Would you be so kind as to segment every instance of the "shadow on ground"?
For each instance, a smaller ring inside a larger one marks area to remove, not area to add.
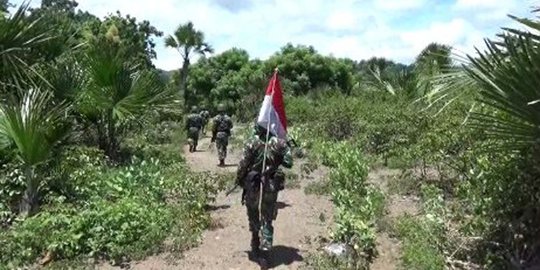
[[[284,246],[279,245],[272,247],[267,256],[268,260],[266,265],[269,269],[277,267],[283,265],[290,265],[295,262],[300,262],[305,259],[299,254],[299,250],[295,248]],[[254,262],[258,264],[261,262],[259,257],[254,256],[248,252],[249,256],[249,260]]]
[[[239,165],[237,164],[226,164],[221,167],[235,167]]]
[[[279,200],[276,204],[277,208],[279,209],[283,209],[291,206],[290,204],[283,202],[279,202]]]
[[[206,205],[205,208],[208,211],[214,211],[218,210],[227,209],[231,207],[230,205]]]

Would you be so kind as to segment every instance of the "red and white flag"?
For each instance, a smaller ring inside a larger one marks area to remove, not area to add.
[[[266,94],[262,104],[262,106],[258,117],[257,124],[265,128],[268,128],[271,133],[279,138],[285,139],[287,135],[287,121],[285,112],[285,108],[283,100],[283,95],[279,79],[277,69],[273,75],[270,81],[266,90]]]

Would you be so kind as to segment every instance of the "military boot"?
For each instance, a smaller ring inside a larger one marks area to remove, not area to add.
[[[220,159],[219,164],[218,166],[222,167],[226,166],[225,165],[224,159]]]
[[[273,240],[273,229],[272,227],[267,225],[268,226],[263,226],[262,231],[262,241],[261,250],[264,251],[268,251],[271,249]]]
[[[251,243],[251,245],[250,243],[252,254],[253,252],[255,256],[256,255],[259,253],[260,241],[259,237],[258,232],[252,232]]]

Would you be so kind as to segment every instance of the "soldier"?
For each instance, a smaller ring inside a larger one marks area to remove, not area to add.
[[[293,164],[291,152],[285,140],[277,138],[271,135],[266,144],[265,140],[267,135],[266,129],[256,125],[255,134],[244,144],[243,157],[239,164],[237,174],[237,184],[245,189],[242,195],[242,204],[246,205],[249,224],[249,228],[252,234],[251,244],[252,254],[257,255],[261,251],[267,251],[272,247],[273,237],[273,227],[272,223],[275,219],[277,215],[277,209],[276,205],[278,192],[284,189],[285,176],[283,172],[279,167],[283,166],[287,168],[291,168]],[[262,180],[263,186],[263,191],[261,207],[261,215],[259,218],[259,208],[260,186]],[[262,228],[262,244],[260,243],[259,232]],[[266,152],[265,170],[263,170],[263,161]]]
[[[191,111],[191,113],[187,116],[186,121],[186,129],[188,138],[188,142],[190,146],[189,150],[190,152],[194,152],[196,151],[197,143],[198,145],[199,132],[202,126],[202,117],[198,114],[198,110],[196,106],[192,106]]]
[[[201,118],[202,116],[203,122],[202,128],[201,130],[203,135],[205,134],[206,130],[206,126],[208,123],[210,116],[210,115],[209,111],[204,108],[203,107],[200,113]]]
[[[228,138],[230,137],[233,124],[231,119],[225,112],[225,107],[223,104],[219,104],[217,109],[219,114],[215,116],[213,120],[212,135],[211,142],[216,142],[218,153],[219,165],[217,166],[223,167],[225,164],[225,159],[227,154]]]

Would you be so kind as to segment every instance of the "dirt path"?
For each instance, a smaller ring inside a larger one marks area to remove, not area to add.
[[[369,182],[378,187],[381,191],[387,195],[386,214],[382,219],[387,225],[393,223],[399,217],[405,214],[409,214],[413,215],[418,212],[417,199],[410,196],[402,196],[395,194],[389,194],[388,182],[400,174],[399,170],[383,169],[376,169],[371,171],[368,178]],[[400,257],[401,253],[400,248],[400,242],[389,234],[387,230],[382,230],[377,233],[376,244],[379,255],[375,259],[371,265],[371,270],[391,270],[398,269],[400,262]]]
[[[132,266],[135,269],[259,269],[258,265],[248,259],[247,252],[249,248],[250,236],[245,207],[240,204],[240,194],[236,193],[227,197],[222,194],[218,195],[211,214],[217,228],[205,232],[202,237],[202,242],[199,246],[184,253],[185,258],[170,265],[161,255],[151,257]],[[274,224],[274,247],[270,256],[271,260],[270,266],[275,269],[298,269],[303,263],[304,258],[309,250],[316,248],[309,242],[317,236],[325,234],[332,215],[332,204],[328,198],[304,194],[303,189],[307,181],[301,179],[300,189],[286,189],[279,194],[278,201],[279,212]],[[227,172],[235,172],[237,164],[240,158],[240,151],[232,149],[226,161],[227,167],[223,168],[217,167],[217,155],[214,150],[209,150],[209,138],[204,138],[199,143],[198,152],[192,153],[186,153],[186,160],[193,170],[200,171]],[[292,171],[297,171],[299,166],[295,165]],[[322,214],[326,218],[321,218]],[[313,181],[319,179],[308,180]]]

